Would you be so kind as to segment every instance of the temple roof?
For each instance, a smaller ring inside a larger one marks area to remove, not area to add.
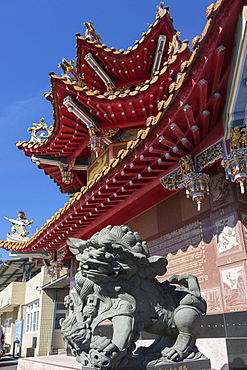
[[[39,230],[27,242],[0,242],[1,247],[25,252],[55,250],[61,248],[66,242],[67,236],[74,237],[87,238],[103,227],[112,223],[117,224],[126,222],[174,193],[161,186],[161,179],[179,167],[179,159],[189,154],[194,157],[205,150],[211,145],[218,142],[224,135],[222,120],[222,111],[224,104],[231,64],[231,60],[234,38],[234,31],[245,1],[221,0],[208,8],[207,13],[208,21],[201,36],[195,38],[193,44],[194,50],[185,63],[180,64],[180,78],[177,82],[173,81],[169,86],[169,90],[166,98],[159,101],[151,115],[145,118],[143,126],[138,132],[135,140],[131,140],[126,143],[126,148],[119,151],[114,158],[97,173]],[[24,143],[18,144],[24,148],[28,148],[29,152],[51,148],[52,137],[47,142],[37,146]],[[59,87],[67,85],[71,94],[73,88],[54,76],[54,81],[59,81]],[[207,163],[203,167],[204,171],[211,164]]]
[[[149,30],[143,34],[142,39],[133,47],[126,51],[115,51],[95,41],[94,42],[77,35],[77,63],[76,76],[84,75],[83,81],[66,77],[61,77],[51,72],[51,92],[45,95],[51,101],[54,109],[54,123],[53,132],[44,140],[34,140],[17,142],[17,148],[24,150],[25,154],[30,157],[55,181],[59,184],[62,191],[67,193],[78,190],[87,183],[87,176],[86,171],[91,151],[88,146],[89,132],[85,123],[71,112],[63,102],[67,99],[72,99],[79,108],[97,128],[101,135],[114,129],[116,134],[125,131],[143,128],[148,117],[156,115],[158,111],[157,103],[167,98],[181,74],[181,66],[188,61],[191,52],[187,42],[179,43],[179,47],[171,53],[168,48],[172,43],[175,33],[169,13],[166,9],[163,16],[157,19],[155,23],[149,26]],[[92,55],[103,69],[103,72],[110,71],[112,81],[114,81],[114,87],[109,91],[102,80],[84,59],[88,54]],[[63,182],[60,168],[62,163],[69,165],[72,161],[73,180],[68,184]]]
[[[132,85],[134,79],[134,82],[143,81],[150,78],[150,71],[153,63],[157,44],[157,40],[160,35],[165,35],[166,41],[164,51],[162,58],[163,62],[167,59],[164,57],[168,54],[169,42],[171,42],[174,34],[174,27],[167,7],[164,11],[163,15],[156,20],[155,23],[150,25],[148,31],[143,33],[140,40],[135,41],[135,45],[127,50],[122,49],[117,51],[114,47],[109,49],[106,44],[102,44],[96,41],[90,41],[78,34],[77,37],[77,67],[78,73],[84,73],[86,78],[90,79],[92,88],[103,92],[105,91],[105,87],[100,78],[99,78],[85,61],[87,54],[91,53],[95,55],[102,66],[106,65],[106,69],[114,80],[114,86],[120,86],[130,84]]]

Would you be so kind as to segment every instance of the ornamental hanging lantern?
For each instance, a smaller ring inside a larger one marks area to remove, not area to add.
[[[114,136],[119,130],[118,128],[114,128],[112,129],[102,130],[97,136],[95,133],[95,129],[88,129],[90,137],[90,138],[87,144],[90,148],[96,155],[97,158],[99,154],[99,153],[103,151],[106,146],[108,146],[114,142],[110,139],[110,138]],[[98,128],[97,131],[99,131]]]
[[[245,194],[245,189],[244,185],[247,180],[247,131],[246,126],[238,126],[231,128],[230,141],[230,147],[231,145],[230,153],[223,159],[221,163],[225,170],[226,174],[226,178],[231,180],[233,182],[239,183],[240,187],[241,194]]]
[[[175,172],[167,176],[161,180],[162,185],[167,189],[172,190],[177,190],[184,187],[186,188],[186,196],[187,198],[191,197],[193,201],[197,201],[197,210],[200,211],[201,209],[201,201],[205,198],[205,194],[209,195],[209,175],[201,172],[196,172],[195,168],[190,155],[180,158],[180,168]]]
[[[188,199],[191,195],[193,201],[197,201],[197,210],[200,211],[201,209],[201,202],[205,197],[205,192],[208,196],[209,194],[209,175],[204,173],[198,173],[194,172],[187,175],[183,177],[183,181],[186,188],[186,196]]]
[[[61,171],[62,182],[66,184],[71,184],[73,180],[74,176],[74,174],[68,171]]]
[[[62,182],[66,184],[70,184],[72,183],[74,178],[74,174],[71,171],[73,168],[75,164],[75,159],[73,159],[69,164],[65,164],[60,162],[59,166],[62,180]]]
[[[95,154],[96,152],[96,157],[98,157],[98,155],[104,148],[104,140],[103,138],[99,136],[94,135],[92,136],[91,136],[88,142],[88,145]]]
[[[71,184],[73,181],[74,175],[71,171],[72,167],[62,163],[58,166],[60,167],[60,171],[62,180],[63,183],[67,184]]]
[[[182,176],[182,180],[184,185],[186,189],[186,196],[187,198],[191,197],[193,201],[197,201],[197,210],[200,211],[201,209],[201,201],[205,198],[205,194],[209,195],[209,175],[201,172],[196,172],[191,158],[188,154],[187,156],[180,158],[180,171]]]

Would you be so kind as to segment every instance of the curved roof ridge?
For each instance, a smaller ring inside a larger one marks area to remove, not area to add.
[[[110,161],[109,165],[105,166],[99,174],[95,174],[94,178],[87,183],[87,185],[82,187],[79,192],[75,193],[73,197],[69,201],[64,204],[64,207],[60,208],[37,232],[28,240],[25,243],[21,242],[13,242],[12,247],[13,250],[20,249],[29,245],[36,239],[55,222],[77,201],[81,200],[85,194],[89,191],[121,161],[135,149],[147,136],[153,127],[159,122],[163,115],[163,111],[168,107],[166,105],[159,103],[164,103],[162,102],[158,103],[158,112],[156,116],[151,116],[147,118],[146,123],[146,128],[139,130],[136,140],[132,140],[128,142],[126,150],[120,149],[117,156]],[[6,247],[1,245],[0,241],[0,246],[6,249]],[[170,95],[174,96],[174,92]],[[170,99],[171,104],[172,99]]]
[[[217,0],[216,3],[213,3],[208,6],[205,13],[208,20],[205,25],[203,30],[200,36],[198,35],[193,38],[192,43],[192,48],[195,49],[196,49],[206,36],[208,33],[213,20],[214,16],[216,12],[223,4],[226,0]]]
[[[22,249],[31,244],[36,239],[68,210],[76,202],[82,199],[86,193],[90,191],[95,185],[128,155],[147,137],[154,126],[159,122],[160,122],[163,116],[176,97],[179,91],[184,84],[191,68],[190,68],[194,63],[199,51],[203,45],[200,45],[201,41],[205,39],[209,34],[208,30],[212,25],[212,17],[215,14],[212,12],[206,25],[202,34],[199,44],[191,55],[190,59],[183,65],[181,65],[182,71],[182,75],[178,83],[174,84],[172,91],[170,91],[166,101],[160,101],[158,104],[158,115],[148,117],[146,121],[146,128],[138,131],[137,140],[128,142],[126,150],[120,150],[115,158],[112,159],[108,166],[104,167],[100,174],[96,174],[92,180],[71,198],[69,202],[65,203],[64,207],[62,208],[49,220],[26,242],[10,244],[15,248]],[[226,0],[218,0],[215,5],[217,10]]]
[[[111,95],[110,93],[98,94],[97,90],[93,91],[86,87],[82,87],[78,86],[76,82],[72,82],[68,81],[65,77],[58,76],[55,72],[51,72],[50,76],[56,80],[59,80],[75,89],[76,91],[80,91],[88,96],[94,96],[95,98],[102,99],[112,100],[118,98],[124,98],[127,96],[133,96],[141,93],[145,91],[149,88],[160,79],[162,75],[166,72],[169,66],[176,62],[178,55],[186,51],[191,52],[187,41],[184,41],[179,50],[175,52],[171,59],[167,60],[160,71],[155,73],[153,77],[152,75],[148,81],[147,79],[142,87],[138,87],[132,91],[127,89],[126,92],[121,92],[117,91]],[[53,135],[39,143],[35,142],[30,139],[29,141],[25,140],[16,142],[16,147],[21,150],[27,146],[36,149],[45,145],[51,140]],[[174,88],[177,84],[172,82],[169,87],[169,91]],[[184,60],[181,64],[188,62]],[[49,96],[52,95],[52,91],[50,91]]]
[[[179,50],[176,51],[171,58],[164,63],[163,67],[160,71],[156,73],[148,79],[145,80],[145,85],[141,87],[137,86],[135,90],[131,91],[128,89],[122,93],[118,90],[112,93],[110,92],[106,92],[103,94],[100,93],[99,90],[93,90],[86,86],[79,86],[76,81],[71,82],[64,77],[57,76],[55,73],[50,73],[51,77],[55,79],[63,81],[65,84],[70,86],[76,90],[86,94],[88,96],[93,96],[100,99],[105,99],[112,100],[116,98],[123,98],[128,95],[132,96],[143,91],[147,89],[145,86],[153,84],[153,79],[157,76],[161,76],[165,72],[163,68],[169,66],[177,60],[179,54],[181,54],[186,51],[191,52],[187,39],[182,44]]]
[[[86,44],[93,45],[97,48],[101,48],[110,53],[110,52],[114,55],[118,55],[120,54],[125,55],[137,49],[140,44],[144,41],[146,37],[160,22],[163,18],[167,17],[172,23],[172,18],[170,17],[169,8],[165,7],[163,15],[161,16],[158,15],[154,23],[150,24],[148,30],[142,33],[142,38],[138,40],[135,41],[135,44],[132,48],[131,46],[127,48],[127,50],[122,49],[118,50],[117,51],[115,47],[108,48],[106,44],[105,43],[101,43],[97,40],[93,41],[90,40],[86,37],[81,36],[80,32],[76,34],[76,37],[82,41],[85,41]]]

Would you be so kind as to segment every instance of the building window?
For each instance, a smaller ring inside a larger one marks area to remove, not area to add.
[[[39,301],[36,301],[28,305],[27,310],[26,332],[31,332],[38,331],[39,315]]]
[[[7,335],[11,333],[11,328],[12,318],[9,318],[5,320],[4,329],[5,327],[5,335]]]
[[[55,319],[55,329],[61,329],[60,321],[61,319],[65,319],[66,317],[66,313],[58,313],[57,311]]]
[[[9,318],[5,320],[4,325],[5,337],[5,341],[6,343],[10,343],[11,341],[11,330],[12,318]]]

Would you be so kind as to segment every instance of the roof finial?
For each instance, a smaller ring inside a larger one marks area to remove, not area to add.
[[[157,6],[156,11],[157,15],[156,13],[156,18],[162,17],[165,11],[164,4],[164,2],[159,2],[161,3]]]
[[[182,45],[182,43],[180,39],[179,38],[181,34],[180,32],[176,31],[175,32],[173,36],[171,43],[170,41],[169,44],[168,52],[170,59],[174,53],[175,52],[179,50]]]
[[[91,41],[96,41],[100,42],[101,38],[100,34],[98,34],[96,33],[96,29],[94,28],[93,23],[94,22],[90,21],[88,22],[84,22],[85,27],[86,25],[85,37]]]
[[[29,233],[26,228],[31,225],[34,221],[32,220],[28,220],[25,215],[26,214],[22,211],[17,212],[18,216],[18,217],[14,219],[8,218],[9,217],[4,217],[4,218],[12,223],[11,231],[12,232],[7,234],[7,240],[10,241],[24,241],[29,240],[27,236]]]

